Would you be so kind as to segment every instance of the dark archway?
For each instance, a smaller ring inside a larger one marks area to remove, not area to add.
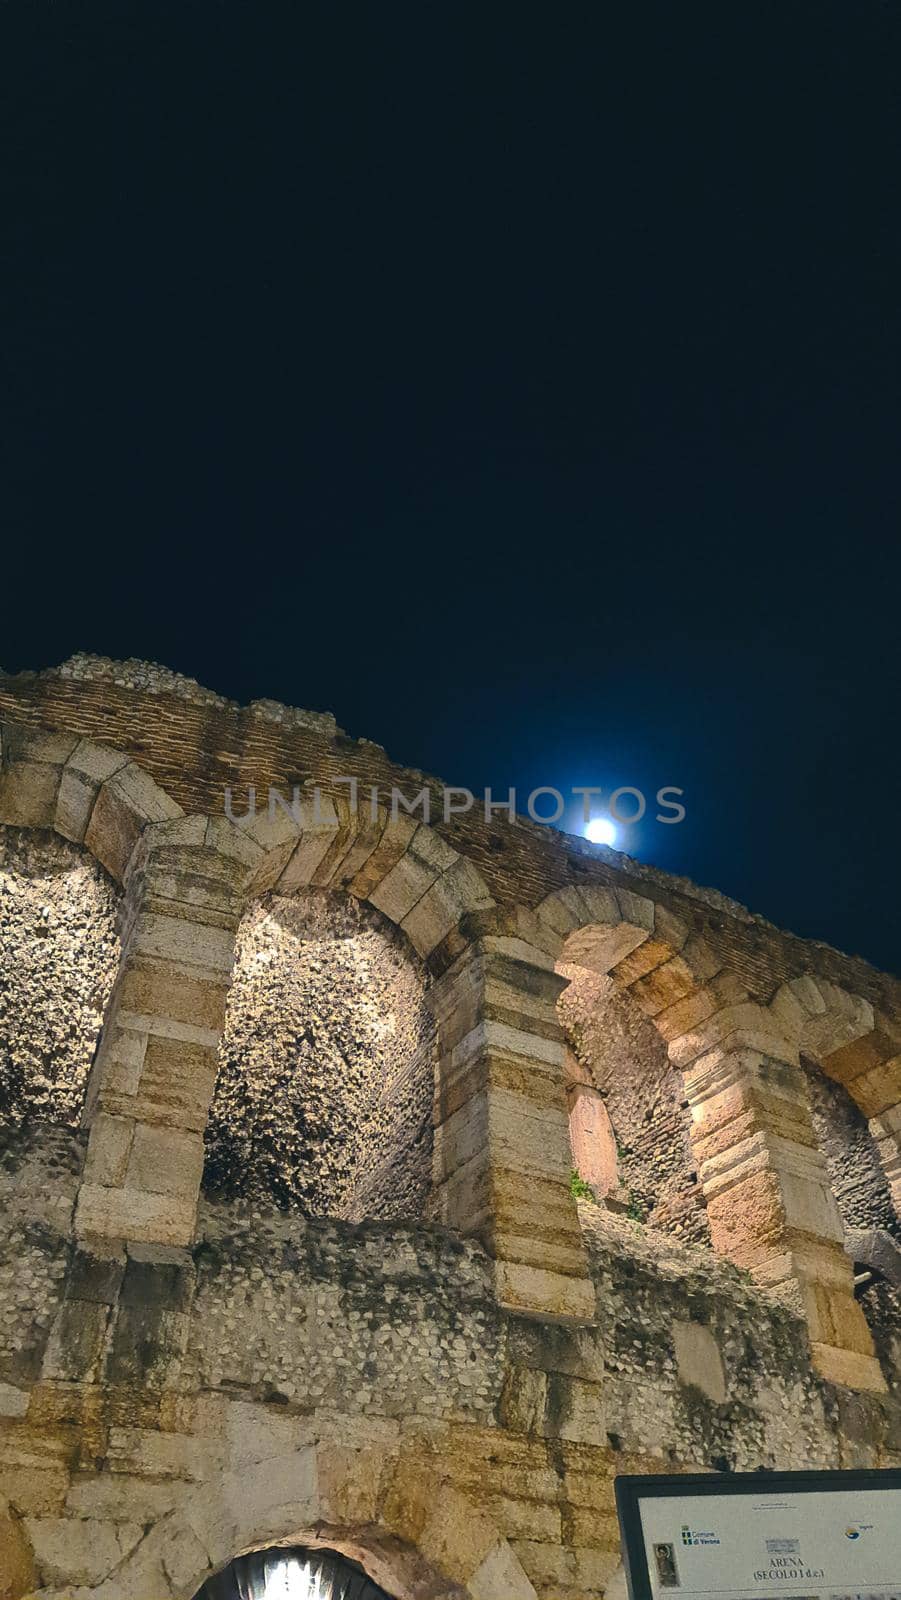
[[[258,1551],[237,1558],[218,1574],[206,1581],[194,1600],[392,1600],[388,1593],[373,1582],[358,1564],[332,1551],[290,1547]]]

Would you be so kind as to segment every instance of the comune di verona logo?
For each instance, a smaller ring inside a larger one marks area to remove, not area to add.
[[[714,1546],[720,1544],[719,1537],[711,1531],[701,1531],[693,1529],[684,1523],[681,1527],[681,1541],[684,1546],[702,1546],[709,1545]]]

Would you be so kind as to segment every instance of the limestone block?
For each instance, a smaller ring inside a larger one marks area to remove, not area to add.
[[[290,1454],[264,1461],[240,1474],[230,1473],[195,1491],[185,1499],[181,1518],[194,1532],[215,1568],[227,1561],[234,1550],[265,1543],[314,1526],[319,1519],[319,1503],[316,1450],[312,1446]]]
[[[655,907],[654,902],[621,886],[617,886],[614,891],[623,921],[644,929],[649,934],[653,932],[655,924]]]
[[[0,1497],[5,1496],[16,1517],[55,1515],[62,1512],[69,1483],[69,1469],[63,1464],[37,1458],[26,1463],[14,1463],[0,1462]]]
[[[117,993],[117,1004],[122,1011],[143,1019],[140,1025],[152,1031],[151,1020],[164,1018],[219,1032],[224,1019],[229,975],[207,976],[195,970],[178,966],[170,962],[160,963],[135,957],[132,952],[120,977]]]
[[[0,1600],[18,1600],[36,1586],[37,1580],[32,1548],[22,1523],[11,1511],[5,1500],[0,1499]]]
[[[864,1355],[854,1351],[844,1350],[828,1344],[811,1341],[811,1351],[815,1367],[829,1382],[857,1390],[884,1393],[886,1389],[885,1379],[878,1361],[874,1355]]]
[[[560,955],[563,945],[563,937],[547,922],[541,919],[536,912],[520,907],[515,907],[511,921],[511,926],[515,936],[528,945],[544,952],[549,959],[551,966],[555,965]]]
[[[520,1562],[505,1538],[492,1548],[469,1579],[467,1587],[472,1600],[536,1600],[536,1590],[527,1577]]]
[[[68,1491],[65,1501],[66,1512],[72,1516],[110,1522],[143,1523],[165,1517],[172,1511],[184,1493],[182,1485],[175,1479],[154,1481],[146,1477],[117,1472],[77,1476]]]
[[[154,1127],[139,1123],[135,1127],[125,1186],[151,1194],[167,1195],[194,1202],[199,1193],[204,1157],[203,1141],[200,1134],[183,1132],[173,1127]]]
[[[224,813],[206,816],[204,843],[210,850],[233,861],[244,870],[247,880],[261,864],[265,856],[264,849]]]
[[[538,1315],[553,1320],[579,1323],[592,1322],[596,1313],[596,1300],[593,1284],[586,1278],[574,1277],[517,1262],[497,1260],[494,1267],[497,1296],[501,1305],[510,1310]]]
[[[380,810],[381,833],[375,848],[367,852],[365,860],[351,878],[342,872],[342,878],[350,892],[358,898],[365,899],[403,856],[420,826],[412,816],[401,813],[394,817]]]
[[[93,1120],[84,1172],[84,1181],[95,1185],[112,1186],[120,1185],[124,1181],[134,1130],[133,1119],[112,1116],[100,1111]]]
[[[317,1454],[320,1509],[322,1517],[337,1526],[372,1523],[377,1520],[383,1477],[386,1467],[385,1454],[377,1448],[357,1449],[330,1439],[327,1443],[320,1444]]]
[[[107,746],[85,739],[79,739],[66,759],[67,771],[82,778],[87,782],[99,786],[132,762],[130,757]]]
[[[86,845],[117,881],[121,881],[130,858],[145,825],[150,822],[166,821],[183,815],[182,809],[164,793],[136,763],[129,763],[103,782],[94,805],[85,837]]]
[[[504,1428],[514,1431],[543,1435],[548,1386],[548,1375],[544,1371],[522,1367],[511,1367],[507,1373],[499,1405],[499,1417]]]
[[[630,993],[646,1015],[654,1017],[692,993],[697,986],[697,981],[689,965],[679,956],[674,956],[631,984]]]
[[[678,954],[688,942],[691,931],[689,925],[683,918],[661,902],[655,902],[653,936],[668,947],[671,955]]]
[[[426,828],[420,826],[403,855],[367,896],[370,903],[399,925],[445,869],[456,859],[455,853],[440,840],[443,849],[439,852],[434,849],[433,842],[438,837]]]
[[[667,945],[650,934],[611,969],[611,974],[620,988],[629,989],[640,980],[646,978],[670,959],[671,953]]]
[[[223,1450],[218,1441],[172,1432],[162,1432],[147,1428],[114,1426],[110,1428],[108,1447],[109,1460],[116,1474],[124,1473],[143,1478],[173,1480],[180,1483],[180,1493],[183,1500],[185,1494],[184,1483],[204,1482],[221,1474],[225,1461]]]
[[[564,964],[583,966],[600,973],[605,974],[615,967],[648,939],[648,930],[624,921],[615,924],[603,926],[599,925],[584,926],[570,934],[565,943],[561,958]]]
[[[45,1351],[42,1374],[46,1379],[78,1383],[98,1381],[105,1346],[110,1315],[110,1306],[98,1301],[67,1299],[63,1304],[54,1325]]]
[[[62,770],[54,820],[54,827],[58,833],[75,843],[83,843],[100,785],[92,783],[67,767]]]
[[[727,1390],[721,1354],[716,1339],[702,1323],[675,1320],[672,1325],[673,1339],[679,1378],[682,1383],[698,1388],[716,1404],[724,1404],[727,1399]]]
[[[63,766],[80,743],[77,735],[18,724],[6,723],[3,728],[3,758],[5,763],[23,762]]]
[[[23,1417],[28,1410],[29,1396],[28,1392],[5,1382],[0,1382],[0,1417]]]
[[[0,769],[0,823],[26,827],[49,827],[53,825],[62,773],[62,766],[48,763],[17,760],[9,766]]]
[[[848,1087],[858,1106],[868,1118],[880,1116],[888,1109],[896,1107],[901,1099],[901,1053],[856,1076]]]
[[[606,1442],[606,1419],[602,1386],[566,1374],[554,1373],[549,1379],[545,1429],[546,1435],[575,1443],[598,1446]]]
[[[333,801],[323,794],[318,809],[318,817],[314,813],[313,798],[302,797],[297,813],[302,817],[300,837],[276,884],[278,894],[288,895],[311,883],[317,870],[334,845],[339,828],[339,818]]]
[[[135,1189],[103,1187],[85,1183],[80,1190],[76,1214],[76,1235],[82,1238],[92,1237],[177,1245],[185,1245],[192,1242],[195,1222],[196,1202],[178,1197],[146,1193]]]
[[[602,1198],[618,1182],[616,1140],[607,1110],[599,1093],[593,1086],[575,1083],[568,1090],[570,1141],[574,1166],[580,1177],[594,1189],[597,1198]]]
[[[176,917],[146,913],[139,916],[133,935],[129,953],[170,960],[190,970],[195,969],[217,977],[230,974],[234,958],[234,935],[233,930],[206,926]]]
[[[582,920],[596,924],[615,924],[623,920],[619,904],[612,889],[602,885],[582,883],[579,887],[578,893],[581,901],[586,906],[587,916]]]
[[[315,885],[345,887],[363,871],[381,841],[387,819],[382,812],[372,821],[368,808],[359,810],[355,816],[346,801],[339,799],[337,804],[342,823],[346,812],[347,818],[346,826],[342,826],[315,872],[312,881]]]
[[[517,933],[511,936],[490,934],[481,939],[481,948],[487,956],[497,955],[546,972],[555,972],[555,961],[553,956],[544,948],[528,940]]]
[[[141,1524],[104,1522],[75,1518],[61,1517],[57,1518],[26,1518],[25,1526],[33,1548],[35,1561],[45,1583],[97,1585],[136,1547],[143,1534]]]
[[[87,831],[95,802],[102,784],[130,763],[128,756],[82,739],[68,758],[62,773],[55,822],[56,830],[75,842],[82,842]]]
[[[492,1519],[486,1515],[469,1499],[446,1485],[436,1497],[423,1483],[421,1492],[427,1496],[426,1516],[416,1542],[421,1553],[452,1578],[465,1583],[497,1544],[497,1529]]]
[[[466,914],[491,908],[495,903],[476,868],[463,858],[458,858],[431,886],[403,920],[402,928],[419,954],[427,956],[436,946]]]
[[[729,973],[712,978],[708,984],[662,1010],[655,1016],[655,1024],[672,1051],[686,1034],[699,1028],[723,1006],[744,998],[745,990],[739,980]]]
[[[555,934],[559,940],[565,940],[577,929],[583,926],[585,921],[584,902],[578,901],[576,910],[564,902],[560,890],[544,899],[536,909],[537,920]]]
[[[218,1068],[215,1047],[161,1034],[149,1034],[137,1088],[130,1092],[119,1092],[114,1075],[100,1086],[101,1104],[109,1113],[138,1119],[150,1124],[203,1131]]]

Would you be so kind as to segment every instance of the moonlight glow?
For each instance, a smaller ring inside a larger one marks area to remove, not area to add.
[[[589,821],[585,829],[585,837],[592,842],[609,846],[615,845],[617,834],[616,825],[608,818],[599,817]]]

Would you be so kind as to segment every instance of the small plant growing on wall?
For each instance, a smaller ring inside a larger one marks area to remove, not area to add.
[[[576,1200],[586,1200],[594,1204],[598,1203],[594,1189],[582,1178],[576,1169],[572,1169],[570,1176],[570,1193]]]

